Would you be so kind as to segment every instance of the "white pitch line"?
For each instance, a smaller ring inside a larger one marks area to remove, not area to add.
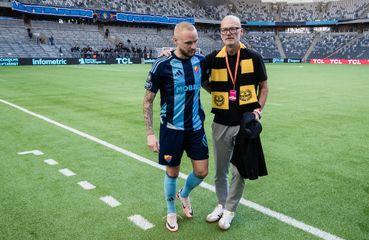
[[[56,165],[59,163],[53,159],[47,159],[43,161],[45,162],[45,163],[49,165]]]
[[[140,215],[133,215],[127,218],[129,219],[129,220],[142,229],[146,231],[147,230],[152,228],[156,225],[154,225],[147,220],[143,217]]]
[[[63,169],[60,169],[59,172],[65,176],[67,177],[74,176],[77,174],[72,171],[66,168]]]
[[[103,196],[105,197],[101,197],[100,200],[104,202],[108,205],[113,208],[118,206],[122,204],[121,203],[111,196]]]
[[[165,171],[165,166],[160,165],[154,162],[139,155],[114,145],[103,140],[97,138],[93,136],[68,126],[60,123],[36,113],[30,111],[24,108],[4,100],[0,99],[0,103],[1,102],[12,107],[31,115],[76,134],[87,139],[130,157],[154,167]],[[302,230],[313,235],[326,240],[342,240],[344,239],[334,235],[309,225],[281,213],[277,212],[253,202],[242,198],[240,202],[243,205],[253,209],[287,224]],[[215,192],[215,186],[203,182],[200,186],[213,192]],[[187,178],[187,174],[180,173],[178,177],[185,179]]]
[[[18,152],[19,155],[34,154],[32,155],[39,156],[45,154],[39,150],[30,150],[32,151],[28,151]]]
[[[79,184],[83,189],[87,190],[91,190],[96,188],[96,186],[95,186],[89,182],[87,181],[82,181],[78,182],[78,186]]]

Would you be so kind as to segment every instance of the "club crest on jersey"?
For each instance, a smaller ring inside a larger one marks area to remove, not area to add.
[[[197,73],[199,72],[199,67],[198,66],[194,66],[194,70],[196,74]]]
[[[172,156],[170,155],[164,155],[164,160],[168,162],[170,162],[172,160]]]

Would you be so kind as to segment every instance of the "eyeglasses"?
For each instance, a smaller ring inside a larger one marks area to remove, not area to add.
[[[240,29],[242,28],[238,27],[231,27],[229,28],[221,28],[220,30],[221,34],[227,34],[229,31],[229,33],[234,34]]]

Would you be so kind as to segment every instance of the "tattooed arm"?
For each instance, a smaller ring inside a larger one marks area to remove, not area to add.
[[[150,149],[155,152],[159,152],[159,145],[156,137],[153,130],[153,104],[156,94],[148,90],[146,90],[143,103],[143,110],[144,118],[146,126],[147,138],[147,144]]]

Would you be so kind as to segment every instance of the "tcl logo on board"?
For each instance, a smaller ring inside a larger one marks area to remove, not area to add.
[[[369,64],[369,59],[311,59],[310,62],[312,64],[354,64],[358,65],[365,64]]]

